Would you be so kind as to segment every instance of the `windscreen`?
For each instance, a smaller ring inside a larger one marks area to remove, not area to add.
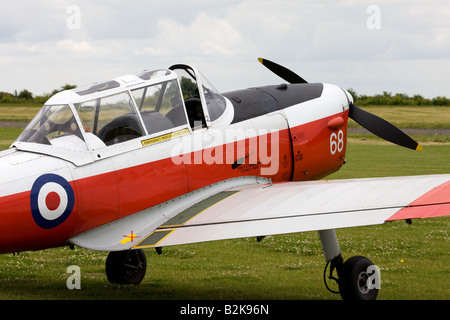
[[[56,145],[60,146],[67,145],[71,147],[71,148],[76,147],[87,149],[82,134],[71,109],[68,105],[65,104],[61,105],[44,105],[40,111],[24,130],[16,141],[42,144],[47,145]]]

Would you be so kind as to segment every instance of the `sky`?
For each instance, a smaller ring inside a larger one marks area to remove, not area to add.
[[[351,88],[358,93],[371,95],[386,91],[394,93],[420,94],[428,98],[439,96],[450,97],[450,5],[448,0],[421,1],[417,0],[344,0],[340,1],[286,0],[136,0],[132,1],[40,0],[4,1],[0,15],[0,91],[12,92],[26,89],[39,96],[67,84],[82,86],[115,78],[127,74],[136,74],[145,69],[167,68],[173,64],[184,63],[196,66],[221,93],[258,86],[283,83],[281,79],[262,66],[256,58],[261,57],[274,61],[294,71],[309,82],[333,83],[345,89]]]

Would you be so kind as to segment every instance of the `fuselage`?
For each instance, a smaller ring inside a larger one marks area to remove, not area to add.
[[[319,179],[339,169],[345,161],[348,109],[351,96],[337,86],[325,84],[297,84],[263,87],[230,92],[222,94],[226,106],[217,119],[195,129],[192,125],[150,134],[148,129],[141,136],[119,143],[97,149],[91,145],[81,152],[74,148],[68,153],[61,152],[52,145],[40,147],[39,143],[16,143],[9,149],[0,154],[0,253],[42,249],[65,245],[71,237],[96,227],[128,216],[187,193],[220,181],[241,176],[259,176],[270,178],[273,182],[311,180]],[[92,129],[83,124],[82,137],[86,138]],[[81,120],[76,121],[82,129]]]

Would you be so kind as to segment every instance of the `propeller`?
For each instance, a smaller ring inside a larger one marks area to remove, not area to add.
[[[383,119],[362,109],[350,102],[349,109],[349,117],[355,121],[363,127],[377,136],[383,139],[398,145],[414,150],[422,151],[423,147],[394,125]],[[306,83],[308,82],[290,70],[267,59],[259,58],[257,59],[266,67],[274,73],[291,84],[302,83]]]
[[[295,73],[288,69],[269,60],[261,58],[257,59],[266,67],[274,73],[279,76],[283,79],[292,84],[297,83],[306,83],[308,82]]]
[[[402,131],[392,124],[385,120],[377,116],[357,107],[357,106],[351,103],[349,110],[349,117],[366,129],[381,138],[390,142],[410,149],[419,151],[423,150],[422,146]]]

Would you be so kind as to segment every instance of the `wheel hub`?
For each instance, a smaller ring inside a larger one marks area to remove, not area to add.
[[[368,285],[367,282],[369,278],[369,275],[365,272],[361,272],[358,276],[357,280],[358,286],[359,291],[363,294],[368,294],[370,290]]]

